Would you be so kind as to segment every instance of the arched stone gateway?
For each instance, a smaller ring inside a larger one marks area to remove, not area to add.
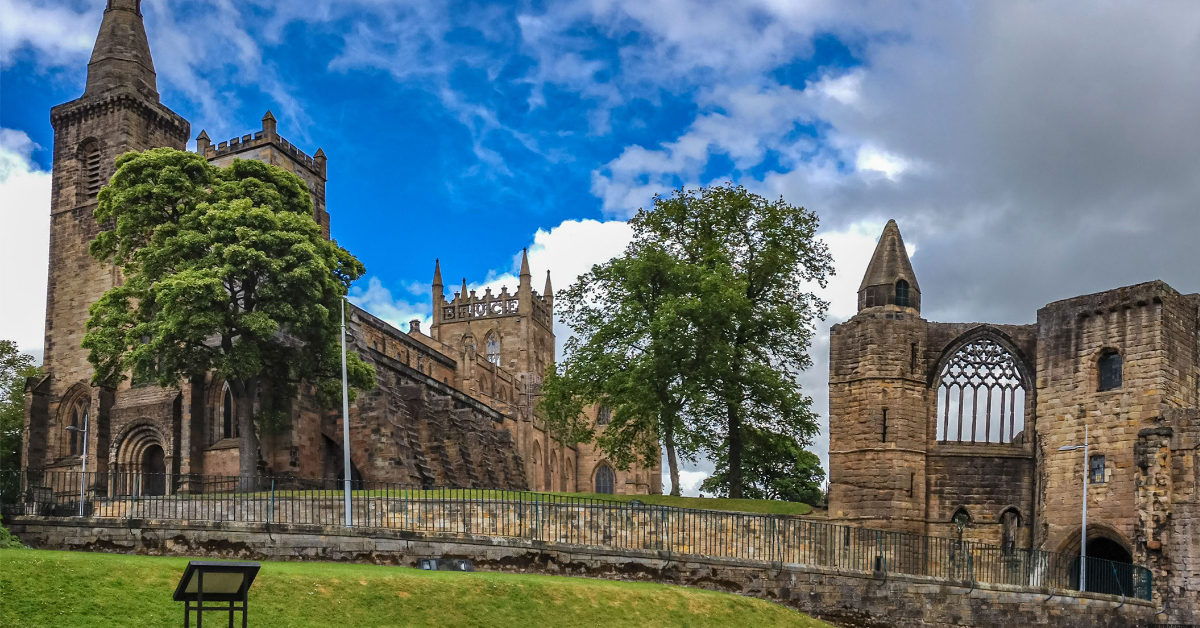
[[[148,423],[138,423],[128,428],[117,442],[112,457],[112,483],[111,490],[114,495],[167,495],[170,484],[167,474],[169,467],[164,438],[154,426]]]

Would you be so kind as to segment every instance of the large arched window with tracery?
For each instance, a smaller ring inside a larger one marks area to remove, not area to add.
[[[991,338],[981,338],[964,344],[946,361],[939,374],[937,438],[940,442],[995,443],[1012,443],[1016,435],[1024,430],[1026,389],[1028,385],[1016,359],[1007,348]]]

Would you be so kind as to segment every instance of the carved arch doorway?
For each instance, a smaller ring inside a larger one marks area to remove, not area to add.
[[[144,479],[142,489],[142,494],[148,496],[160,496],[166,494],[166,477],[165,454],[161,446],[156,443],[146,448],[142,455],[141,467]]]

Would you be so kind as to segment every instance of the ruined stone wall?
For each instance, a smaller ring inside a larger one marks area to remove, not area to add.
[[[819,566],[678,555],[654,549],[617,551],[568,543],[510,539],[474,534],[448,536],[381,530],[363,536],[348,528],[303,525],[226,524],[132,520],[119,527],[95,527],[94,522],[20,517],[9,522],[11,530],[26,543],[39,548],[252,560],[325,560],[416,566],[421,558],[469,558],[479,569],[664,582],[764,598],[847,627],[860,628],[1011,628],[1019,626],[1054,626],[1058,628],[1140,628],[1156,620],[1151,603],[1096,594],[966,582]]]
[[[1081,451],[1057,452],[1061,446],[1083,444],[1085,420],[1091,439],[1091,455],[1105,455],[1106,481],[1089,485],[1089,535],[1106,536],[1131,549],[1138,538],[1139,516],[1134,497],[1137,491],[1134,452],[1139,430],[1153,426],[1163,402],[1181,396],[1173,391],[1175,378],[1168,376],[1170,338],[1164,334],[1172,318],[1183,315],[1176,293],[1160,281],[1055,302],[1039,310],[1037,419],[1043,489],[1040,496],[1043,501],[1036,530],[1038,544],[1053,551],[1077,551],[1081,502],[1081,484],[1087,464]],[[1103,351],[1118,350],[1124,363],[1121,387],[1100,392],[1097,363]]]
[[[830,518],[859,522],[874,527],[919,533],[925,532],[926,454],[930,397],[921,358],[926,341],[926,321],[900,308],[892,306],[865,311],[843,324],[833,326],[830,333]]]

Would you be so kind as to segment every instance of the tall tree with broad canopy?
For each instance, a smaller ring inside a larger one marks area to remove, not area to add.
[[[691,282],[698,305],[689,314],[696,350],[695,368],[688,375],[704,393],[692,409],[696,423],[706,425],[710,434],[720,435],[724,445],[713,452],[717,458],[726,457],[728,497],[744,497],[744,438],[749,429],[792,437],[800,445],[807,445],[818,429],[811,398],[802,393],[797,377],[812,364],[808,352],[817,319],[823,318],[828,306],[811,291],[812,286],[824,287],[834,268],[825,244],[816,238],[818,219],[814,213],[780,199],[773,201],[731,184],[697,189],[677,189],[668,198],[656,197],[653,211],[638,213],[638,239],[661,249],[697,274]]]
[[[825,473],[821,466],[819,457],[806,449],[791,436],[751,428],[743,428],[743,498],[801,502],[816,507],[824,506],[825,498],[823,487]],[[728,471],[728,456],[716,455],[715,472],[702,483],[700,489],[718,496],[727,496],[729,492]]]
[[[34,365],[34,357],[20,352],[16,343],[9,340],[0,340],[0,421],[0,475],[10,472],[18,471],[21,467],[22,434],[24,430],[25,404],[24,392],[27,378],[39,376],[40,368]]]
[[[543,390],[542,409],[554,431],[578,440],[590,440],[595,435],[581,414],[584,403],[602,404],[611,410],[610,422],[596,440],[599,447],[618,468],[626,468],[637,459],[653,465],[660,455],[659,443],[665,449],[673,495],[679,495],[679,457],[694,459],[700,444],[683,420],[694,353],[694,337],[689,326],[689,310],[697,306],[690,292],[692,278],[687,269],[661,248],[642,243],[636,237],[623,256],[593,268],[555,298],[559,313],[574,334],[565,344],[565,358],[556,371],[548,372]],[[635,235],[639,228],[635,218]]]
[[[340,301],[365,268],[352,254],[322,236],[307,187],[298,177],[278,167],[256,161],[236,160],[226,168],[213,166],[199,155],[165,148],[122,154],[110,184],[101,190],[95,216],[103,228],[89,247],[93,258],[118,266],[123,280],[91,306],[85,339],[97,386],[115,387],[131,372],[135,382],[152,382],[167,388],[211,372],[231,385],[240,433],[240,475],[248,478],[256,474],[259,457],[258,427],[266,431],[284,422],[301,383],[314,385],[319,402],[331,406],[340,396]],[[366,390],[374,386],[374,370],[355,354],[347,356],[351,385]]]

